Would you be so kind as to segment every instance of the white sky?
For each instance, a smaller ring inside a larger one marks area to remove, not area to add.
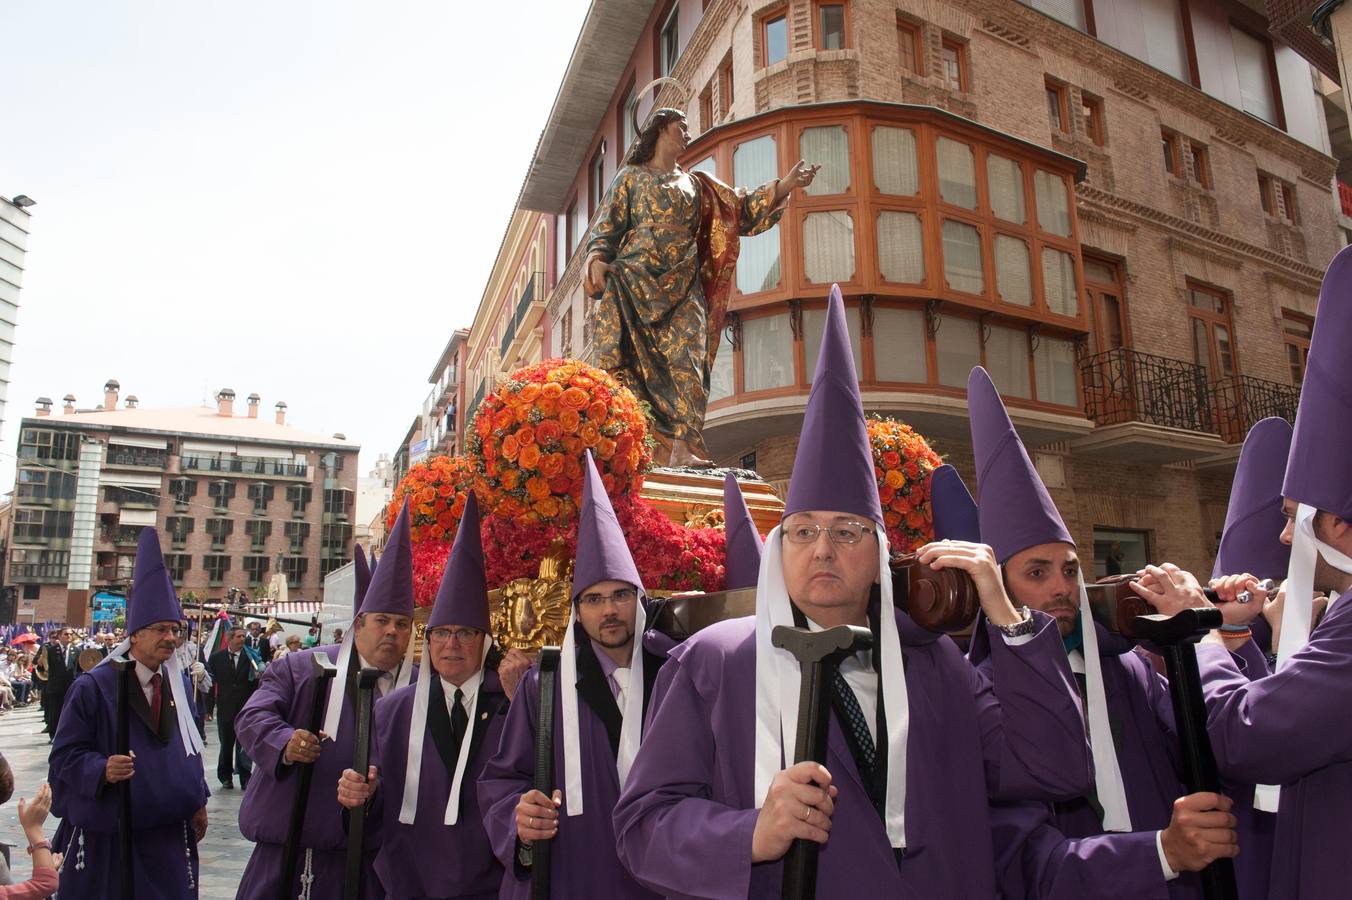
[[[221,387],[262,396],[262,416],[283,399],[297,428],[359,440],[363,475],[381,452],[394,452],[429,389],[426,378],[454,327],[469,326],[588,4],[585,0],[470,3],[459,0],[119,0],[4,0],[0,5],[0,195],[35,198],[13,371],[0,440],[0,491],[12,486],[19,417],[32,414],[35,397],[75,394],[80,407],[96,406],[110,377],[147,407],[207,403]]]

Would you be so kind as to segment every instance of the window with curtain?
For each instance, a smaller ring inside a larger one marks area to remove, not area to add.
[[[880,271],[883,278],[889,281],[908,284],[917,284],[923,282],[925,277],[925,267],[923,233],[920,217],[914,212],[882,211],[877,216],[877,248]]]
[[[1070,254],[1050,247],[1044,247],[1042,251],[1042,269],[1044,293],[1049,311],[1066,316],[1078,316],[1078,293],[1075,281],[1074,260]]]
[[[703,172],[712,176],[716,176],[716,166],[714,158],[711,156],[703,159],[691,166],[687,171],[694,172]]]
[[[974,158],[972,148],[966,144],[941,136],[936,142],[940,195],[945,202],[973,210],[977,204],[977,194]]]
[[[1061,176],[1039,170],[1034,175],[1038,221],[1042,230],[1063,237],[1070,237],[1071,225],[1069,201],[1065,181]]]
[[[1040,402],[1079,407],[1080,400],[1076,386],[1076,367],[1073,342],[1067,340],[1045,336],[1038,337],[1038,346],[1034,353],[1037,397]]]
[[[919,181],[915,134],[909,129],[876,125],[872,130],[872,156],[875,186],[881,193],[898,196],[915,196],[919,191]]]
[[[943,316],[935,340],[938,365],[938,379],[940,384],[957,387],[965,387],[972,368],[980,364],[980,344],[979,325],[975,320],[953,316]]]
[[[1271,49],[1269,44],[1246,31],[1232,25],[1231,33],[1241,97],[1241,107],[1245,112],[1273,125],[1278,125],[1278,111],[1271,76]]]
[[[994,248],[997,288],[1000,298],[1005,302],[1026,307],[1032,306],[1031,270],[1027,243],[1020,238],[998,234],[994,237]]]
[[[751,392],[789,386],[795,384],[793,345],[792,333],[788,314],[745,319],[743,323],[743,373],[744,391]]]
[[[951,220],[945,220],[942,227],[942,237],[945,277],[950,288],[954,290],[978,294],[984,292],[984,274],[980,233],[975,226]]]
[[[853,221],[849,213],[844,211],[809,212],[803,220],[803,241],[804,275],[811,282],[824,284],[839,281],[849,281],[855,273],[855,254],[853,228]]]
[[[924,315],[920,309],[902,309],[886,307],[874,307],[872,329],[876,380],[888,382],[924,383],[928,381],[926,350],[926,335]]]
[[[779,225],[775,225],[762,234],[741,238],[741,248],[736,267],[737,289],[743,293],[753,293],[772,289],[780,283],[780,252]],[[769,134],[738,145],[733,155],[734,184],[754,187],[763,184],[777,177],[777,150],[775,138]]]
[[[710,385],[708,400],[710,403],[732,396],[734,389],[734,351],[731,341],[723,334],[711,366]]]
[[[1145,36],[1146,62],[1180,80],[1191,83],[1191,77],[1186,40],[1179,0],[1139,0],[1138,7]]]
[[[1032,397],[1028,364],[1029,348],[1027,333],[1022,330],[992,325],[985,343],[986,367],[999,392],[1004,395],[1029,399]]]
[[[820,164],[821,168],[813,182],[802,190],[809,195],[826,195],[843,193],[849,189],[851,164],[848,137],[845,127],[840,125],[805,128],[800,137],[800,158]]]
[[[1085,0],[1020,0],[1027,5],[1063,23],[1083,32],[1087,32],[1087,18],[1085,12]]]
[[[986,159],[988,186],[992,211],[997,218],[1017,224],[1026,224],[1026,215],[1023,173],[1019,162],[988,152]]]
[[[824,50],[832,50],[841,49],[847,46],[845,23],[845,7],[843,3],[823,3],[817,6],[817,20],[818,48]]]
[[[810,383],[815,372],[825,323],[825,309],[806,309],[802,311],[805,366],[805,380]],[[861,379],[863,375],[860,311],[857,306],[846,306],[845,315],[856,373]]]

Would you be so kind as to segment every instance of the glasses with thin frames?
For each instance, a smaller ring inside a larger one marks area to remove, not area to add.
[[[598,593],[584,593],[579,598],[579,603],[591,607],[595,607],[613,602],[618,605],[626,605],[636,600],[638,592],[633,588],[622,588],[606,595]]]
[[[478,629],[466,628],[453,629],[446,627],[439,627],[428,630],[427,639],[441,642],[452,640],[459,644],[463,645],[471,643],[484,633]]]
[[[843,521],[825,525],[802,523],[786,525],[782,533],[785,540],[791,543],[804,545],[816,543],[821,533],[825,532],[832,543],[840,545],[850,545],[859,543],[865,534],[876,534],[875,529],[855,521]]]

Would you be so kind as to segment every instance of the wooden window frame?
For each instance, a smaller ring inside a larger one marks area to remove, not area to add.
[[[1166,128],[1161,128],[1161,142],[1166,155],[1165,162],[1165,172],[1173,177],[1184,178],[1183,172],[1180,135],[1176,132]]]
[[[1101,147],[1106,146],[1106,127],[1104,119],[1104,99],[1087,92],[1081,91],[1081,112],[1084,122],[1086,137],[1095,145]],[[1092,115],[1086,112],[1092,110]]]
[[[653,31],[653,68],[654,78],[667,77],[671,75],[680,56],[679,13],[679,0],[669,0],[656,20],[656,26]],[[669,28],[675,28],[675,55],[671,62],[671,69],[665,69],[666,36]]]
[[[699,95],[699,109],[700,133],[709,129],[712,125],[714,119],[713,104],[713,78]]]
[[[733,62],[730,50],[718,67],[718,86],[719,100],[718,109],[716,114],[720,120],[728,118],[735,99],[735,90]]]
[[[1186,142],[1192,167],[1192,181],[1209,191],[1212,186],[1210,169],[1209,152],[1207,146],[1189,138]]]
[[[625,119],[629,97],[636,89],[636,76],[635,72],[630,72],[624,88],[618,95],[616,114],[616,146],[617,150],[616,165],[617,171],[624,166],[626,155],[629,149],[625,140],[627,128]]]
[[[967,42],[956,37],[945,34],[941,42],[940,70],[941,78],[944,87],[949,90],[955,90],[959,93],[970,93],[971,85]],[[954,88],[950,86],[947,73],[944,68],[946,64],[942,50],[954,50],[957,59],[958,77],[958,87]]]
[[[1257,174],[1260,204],[1260,208],[1266,215],[1273,216],[1277,215],[1275,184],[1276,178],[1260,169]]]
[[[575,192],[569,202],[565,207],[565,244],[566,262],[570,262],[580,245],[581,236],[574,233],[578,207],[580,200],[579,195]]]
[[[812,7],[812,19],[814,47],[819,51],[851,49],[852,44],[850,39],[852,28],[851,4],[846,0],[813,0]],[[824,32],[822,18],[822,9],[826,6],[840,6],[842,10],[842,45],[838,48],[827,48],[823,46],[824,40]]]
[[[1051,120],[1051,101],[1055,100],[1058,123],[1055,119],[1050,121],[1053,131],[1068,136],[1071,132],[1071,124],[1068,99],[1069,92],[1067,84],[1048,77],[1044,79],[1049,117]]]
[[[1295,190],[1294,186],[1284,181],[1277,181],[1276,185],[1280,192],[1281,200],[1281,208],[1278,213],[1279,217],[1293,225],[1299,225],[1299,220]]]
[[[1262,44],[1265,50],[1265,58],[1276,118],[1276,122],[1268,122],[1244,110],[1240,105],[1239,111],[1259,121],[1283,131],[1287,131],[1287,123],[1281,93],[1281,85],[1275,59],[1275,51],[1272,39],[1263,23],[1246,21],[1238,15],[1231,15],[1229,19],[1230,26],[1244,32]],[[1186,4],[1186,0],[1179,1]]]
[[[899,63],[902,71],[915,75],[923,75],[925,71],[923,61],[922,42],[921,38],[922,26],[898,14],[897,20],[898,50]],[[911,65],[907,65],[902,50],[903,42],[909,42],[911,54]]]
[[[591,157],[588,167],[588,211],[589,217],[594,215],[604,198],[607,185],[604,178],[604,169],[605,155],[607,148],[603,137]]]
[[[761,14],[757,26],[760,45],[758,55],[759,68],[763,69],[787,59],[791,43],[789,31],[789,6],[785,4],[770,9]],[[773,22],[783,18],[785,29],[785,59],[769,61],[768,27]]]
[[[1190,293],[1206,294],[1224,301],[1224,313],[1218,313],[1211,310],[1201,310],[1188,299],[1186,310],[1189,322],[1188,341],[1193,342],[1192,321],[1198,319],[1208,323],[1208,326],[1221,325],[1225,327],[1229,335],[1232,373],[1228,377],[1239,378],[1241,369],[1233,318],[1233,295],[1225,289],[1188,279],[1185,289]],[[1214,331],[1209,338],[1211,352],[1217,352],[1214,343]],[[1220,359],[1212,359],[1213,375],[1219,367]]]
[[[1292,379],[1292,384],[1298,387],[1303,383],[1303,377],[1307,370],[1308,355],[1311,342],[1314,323],[1314,318],[1284,308],[1281,312],[1283,341],[1284,349],[1295,347],[1298,355],[1301,380]],[[1287,327],[1288,322],[1298,323],[1309,329],[1311,335],[1297,334],[1289,331]],[[1286,359],[1288,374],[1291,374],[1289,355],[1289,351]]]

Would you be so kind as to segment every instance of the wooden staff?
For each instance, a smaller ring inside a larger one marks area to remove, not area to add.
[[[357,713],[353,768],[365,780],[369,768],[372,706],[375,684],[383,673],[379,668],[363,667],[357,678]],[[362,895],[362,881],[364,873],[364,829],[367,808],[365,804],[348,811],[347,851],[344,890],[345,900],[358,900]]]
[[[543,647],[540,652],[538,661],[539,683],[539,705],[535,744],[535,757],[534,788],[552,799],[554,787],[553,755],[553,741],[554,701],[557,677],[561,659],[561,650],[557,647]],[[552,845],[550,840],[535,840],[531,847],[531,900],[548,900],[551,895],[551,881]]]
[[[117,784],[118,830],[118,844],[120,867],[120,891],[122,900],[134,900],[134,881],[131,833],[131,784],[129,779]],[[109,660],[110,664],[117,673],[115,710],[116,718],[115,753],[124,756],[130,756],[129,693],[134,675],[134,661],[126,656]]]
[[[293,800],[284,852],[282,874],[278,900],[291,900],[292,884],[295,875],[308,800],[315,768],[314,764],[300,764],[297,791]],[[315,689],[307,729],[317,736],[321,729],[330,680],[336,676],[336,667],[325,652],[313,651],[311,655],[313,668]]]

